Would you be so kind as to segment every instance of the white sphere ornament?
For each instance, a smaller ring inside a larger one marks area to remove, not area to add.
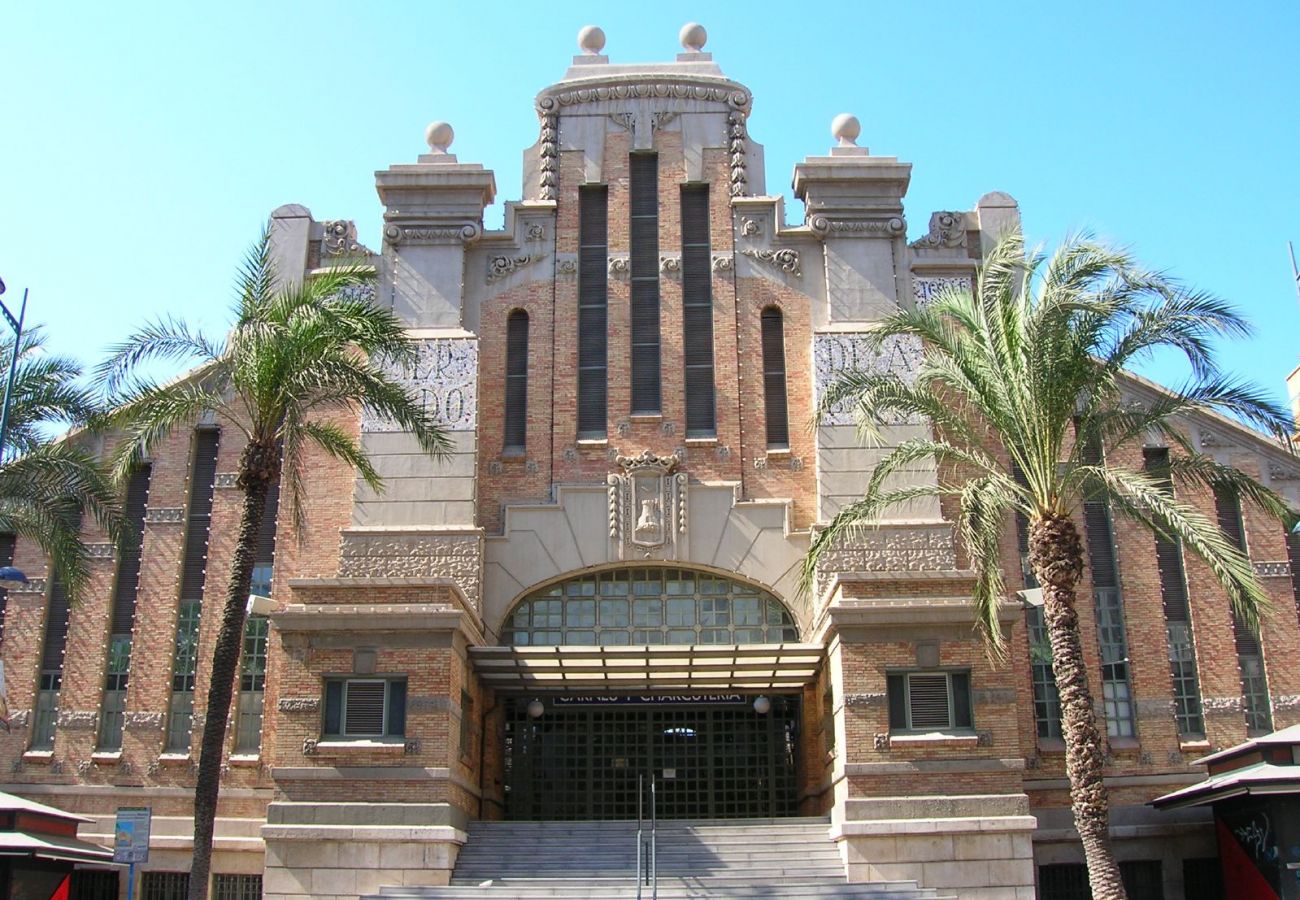
[[[533,719],[539,718],[544,714],[545,710],[544,704],[538,699],[533,699],[528,704],[526,710],[529,717]]]
[[[683,25],[679,33],[679,40],[684,49],[690,52],[700,52],[707,42],[707,32],[703,25],[696,22],[691,22]]]
[[[753,702],[753,708],[756,713],[760,715],[765,715],[769,713],[771,709],[771,700],[765,696],[758,696]]]
[[[855,146],[861,131],[861,125],[859,119],[852,114],[842,113],[834,118],[831,125],[832,136],[836,139],[840,146]]]
[[[604,31],[599,26],[589,25],[582,28],[578,34],[578,44],[583,53],[589,55],[599,55],[605,46],[606,38]]]
[[[454,130],[449,123],[442,121],[434,121],[428,125],[425,131],[425,140],[433,154],[446,154],[454,139]]]

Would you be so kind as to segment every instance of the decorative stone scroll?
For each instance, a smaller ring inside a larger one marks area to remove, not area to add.
[[[478,350],[477,341],[472,338],[437,338],[417,342],[417,359],[408,369],[389,364],[386,368],[391,376],[410,391],[431,413],[435,421],[449,431],[470,431],[476,426],[477,398]],[[399,432],[401,427],[367,408],[362,408],[362,433]]]
[[[915,306],[918,310],[926,307],[943,292],[950,289],[962,290],[968,292],[972,291],[972,283],[971,278],[964,276],[939,277],[935,276],[918,276],[914,275],[912,279],[912,294]]]
[[[558,276],[570,278],[575,277],[578,273],[578,260],[576,254],[557,254],[555,270]]]
[[[426,244],[457,243],[472,244],[482,235],[482,227],[476,222],[465,222],[440,226],[418,227],[405,227],[394,224],[387,225],[384,230],[384,237],[387,242],[393,244]]]
[[[677,276],[681,274],[682,260],[681,255],[664,255],[660,257],[660,270],[662,274],[670,276]]]
[[[870,332],[834,332],[814,335],[814,359],[816,400],[819,405],[826,390],[840,372],[854,370],[895,375],[908,383],[913,380],[922,358],[922,345],[919,338],[911,335],[898,335],[887,338],[879,348],[869,346]],[[846,405],[839,405],[826,413],[822,420],[823,425],[854,425],[853,415]],[[894,419],[887,419],[885,424],[903,424],[909,420],[900,416]]]
[[[490,257],[487,264],[486,284],[492,284],[509,276],[529,265],[543,258],[544,254],[530,254],[517,256],[503,255],[498,255]]]
[[[712,270],[716,273],[725,273],[734,271],[734,254],[728,253],[714,253],[711,260]]]
[[[607,263],[609,277],[625,278],[630,276],[630,258],[625,255],[618,255],[616,256],[609,256]]]
[[[833,220],[821,215],[813,215],[806,220],[810,230],[819,237],[824,238],[831,234],[845,235],[878,234],[894,237],[903,235],[906,230],[906,220],[900,216],[895,216],[885,219],[859,219]]]
[[[795,277],[801,277],[800,256],[798,251],[790,248],[765,249],[747,248],[741,251],[744,255],[769,264]]]
[[[660,457],[647,450],[637,457],[617,456],[617,463],[623,472],[607,477],[608,494],[609,536],[620,559],[672,559],[677,557],[679,542],[683,542],[687,526],[687,475],[675,471],[680,462],[676,456]]]
[[[931,214],[928,234],[911,244],[912,248],[925,249],[962,248],[967,247],[967,233],[964,213],[957,211],[938,211]]]
[[[321,248],[323,256],[340,256],[360,253],[362,249],[357,238],[357,230],[354,222],[347,220],[331,220],[323,223],[324,231]]]

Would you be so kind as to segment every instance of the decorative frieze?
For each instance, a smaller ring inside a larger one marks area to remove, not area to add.
[[[308,712],[317,712],[320,707],[320,700],[316,697],[285,697],[278,700],[278,709],[282,712],[295,713]]]
[[[481,612],[481,549],[476,535],[424,533],[344,533],[340,554],[340,576],[353,578],[377,577],[448,577],[456,582],[473,608]]]
[[[506,278],[527,266],[544,258],[544,254],[515,255],[499,255],[490,257],[487,263],[486,283],[491,284]]]
[[[1275,695],[1272,699],[1272,704],[1274,711],[1291,710],[1300,709],[1300,695]]]
[[[123,714],[123,725],[128,730],[159,730],[163,728],[166,716],[161,712],[128,711]]]
[[[232,489],[238,487],[238,473],[216,473],[214,483],[215,487],[219,489]]]
[[[114,557],[115,545],[110,542],[103,542],[101,543],[87,543],[85,547],[88,557],[99,560],[109,560]]]
[[[950,249],[965,248],[967,244],[967,232],[964,213],[957,211],[938,211],[931,214],[928,234],[911,244],[912,248],[925,249]]]
[[[30,593],[45,594],[47,586],[47,579],[43,578],[29,578],[27,582],[23,583],[18,583],[11,586],[7,587],[7,591],[14,594],[23,593]]]
[[[1290,577],[1292,573],[1290,563],[1287,559],[1280,561],[1257,561],[1252,563],[1255,573],[1259,577]]]
[[[455,243],[470,244],[475,242],[482,236],[482,227],[476,222],[464,222],[447,225],[422,227],[405,227],[394,224],[387,225],[384,230],[384,239],[391,244],[434,244]]]
[[[478,366],[477,359],[478,349],[477,340],[470,338],[440,338],[416,341],[416,360],[406,369],[389,363],[386,367],[391,376],[424,404],[439,425],[448,431],[470,431],[476,427]],[[362,408],[362,432],[375,433],[401,431],[400,426],[367,408]]]
[[[757,248],[745,248],[741,252],[745,255],[775,267],[795,277],[801,277],[800,255],[797,250],[790,248],[765,249]]]
[[[553,201],[558,198],[558,174],[559,170],[558,143],[558,118],[555,112],[543,112],[540,117],[539,154],[540,161],[539,172],[539,199]]]
[[[176,524],[183,523],[185,515],[184,507],[150,507],[145,511],[144,522],[148,524]]]
[[[816,334],[814,340],[815,395],[818,405],[827,388],[841,372],[854,370],[880,374],[892,374],[909,383],[913,380],[922,359],[922,344],[918,337],[910,335],[895,335],[876,343],[871,332],[837,332]],[[822,424],[835,425],[855,424],[848,404],[841,404],[826,412],[822,419]],[[909,420],[901,416],[886,421],[892,424],[901,424]]]
[[[31,712],[29,709],[10,710],[9,721],[10,730],[27,728],[30,720]]]
[[[98,720],[98,712],[94,710],[84,710],[62,709],[57,712],[57,727],[66,730],[95,730]]]
[[[1271,481],[1285,481],[1300,479],[1300,470],[1294,469],[1275,463],[1271,463],[1269,467],[1269,476]]]
[[[636,118],[633,112],[627,111],[616,111],[608,114],[608,118],[618,127],[629,133],[635,133]]]
[[[857,708],[883,708],[887,702],[887,694],[883,692],[872,692],[868,693],[850,693],[845,695],[844,702],[845,706]]]
[[[557,108],[614,100],[649,99],[669,99],[723,102],[737,109],[747,108],[751,99],[746,92],[725,87],[700,85],[696,83],[663,80],[613,84],[551,92],[540,97],[537,102],[537,107],[541,115],[553,114]]]
[[[1244,702],[1241,696],[1230,696],[1228,697],[1204,697],[1201,702],[1205,712],[1219,714],[1223,713],[1244,712]]]
[[[922,309],[928,305],[942,293],[949,289],[968,292],[972,291],[972,282],[970,277],[963,276],[938,277],[934,276],[912,276],[912,296],[916,309]]]
[[[818,568],[823,578],[834,573],[888,571],[949,571],[956,568],[956,558],[950,526],[881,525],[875,528],[865,529],[839,542],[831,549],[822,554]]]
[[[824,238],[832,234],[839,235],[853,235],[876,234],[892,237],[897,237],[906,233],[906,220],[900,216],[895,216],[884,219],[851,219],[837,220],[821,215],[813,215],[807,218],[808,229],[819,237]]]
[[[747,139],[745,117],[739,110],[729,113],[728,118],[729,161],[730,169],[729,180],[731,197],[745,196],[748,192],[747,179]]]

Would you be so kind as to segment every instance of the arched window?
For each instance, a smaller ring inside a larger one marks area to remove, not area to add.
[[[522,452],[526,446],[528,335],[529,321],[527,313],[521,309],[510,313],[507,322],[507,341],[505,395],[504,450]]]
[[[768,449],[789,449],[789,437],[782,312],[775,306],[765,308],[761,315],[761,336],[766,422],[766,441]]]
[[[653,567],[611,570],[570,579],[535,592],[524,599],[507,620],[502,637],[503,643],[518,646],[692,644],[770,644],[798,641],[797,625],[782,603],[772,593],[719,575],[682,569]]]

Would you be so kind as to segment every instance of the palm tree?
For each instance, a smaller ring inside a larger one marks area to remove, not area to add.
[[[114,462],[119,477],[173,429],[190,426],[207,411],[245,438],[235,483],[244,492],[240,525],[212,667],[196,783],[194,852],[189,891],[191,900],[206,898],[223,747],[242,641],[256,546],[268,491],[277,478],[288,484],[294,523],[301,526],[305,450],[312,445],[355,468],[368,485],[380,489],[382,481],[356,439],[329,417],[343,409],[366,407],[412,433],[426,452],[444,454],[449,441],[429,415],[389,373],[415,360],[415,348],[400,322],[391,312],[377,308],[357,290],[372,276],[366,267],[343,266],[285,286],[278,285],[270,254],[269,232],[264,232],[238,273],[234,327],[224,340],[212,340],[173,318],[150,323],[116,347],[96,371],[99,383],[115,403],[107,424],[123,434]],[[144,377],[141,368],[161,361],[199,363],[185,378],[163,385]]]
[[[25,332],[20,342],[0,471],[0,532],[23,537],[37,544],[51,559],[50,574],[63,582],[71,599],[78,599],[89,577],[89,557],[80,532],[86,513],[112,537],[118,537],[121,523],[118,492],[94,454],[81,445],[76,435],[55,441],[50,438],[51,426],[83,424],[95,410],[93,394],[77,383],[83,371],[71,358],[45,352],[45,334],[40,328]],[[13,338],[0,342],[0,359],[9,360],[14,348]]]
[[[1005,595],[999,539],[1015,512],[1028,518],[1030,564],[1041,586],[1061,712],[1075,825],[1083,843],[1094,898],[1126,896],[1109,844],[1109,805],[1103,781],[1103,750],[1086,673],[1076,606],[1076,590],[1085,566],[1076,516],[1084,500],[1108,502],[1113,510],[1180,542],[1210,564],[1241,621],[1256,628],[1269,603],[1248,560],[1208,517],[1169,494],[1167,479],[1236,493],[1281,518],[1287,511],[1281,498],[1245,475],[1196,451],[1179,429],[1176,420],[1197,412],[1225,414],[1280,435],[1290,424],[1285,411],[1217,369],[1213,339],[1245,335],[1249,328],[1230,306],[1139,267],[1129,255],[1083,238],[1069,240],[1050,256],[1027,252],[1018,233],[1002,238],[985,259],[973,292],[950,288],[920,310],[900,310],[882,323],[871,339],[881,348],[897,340],[921,343],[921,362],[909,376],[846,370],[826,391],[818,415],[849,406],[868,440],[899,415],[930,420],[934,436],[901,441],[876,467],[861,498],[844,508],[813,540],[804,568],[804,585],[813,587],[822,555],[879,519],[884,509],[921,497],[953,497],[955,531],[975,570],[974,617],[992,658],[1006,654],[997,613]],[[1125,368],[1163,349],[1185,356],[1192,372],[1186,384],[1140,405],[1124,401]],[[1167,472],[1139,472],[1108,464],[1095,451],[1140,443],[1154,432],[1173,448]],[[891,477],[923,459],[938,465],[938,483],[889,488]]]

